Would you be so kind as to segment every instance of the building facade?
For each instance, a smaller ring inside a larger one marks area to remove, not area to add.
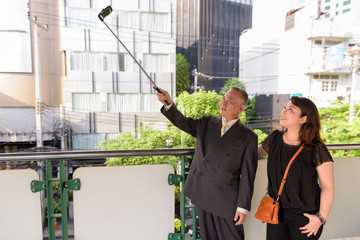
[[[82,1],[76,0],[43,1],[15,0],[3,7],[0,26],[0,101],[0,141],[3,151],[14,150],[29,146],[36,146],[38,126],[36,122],[36,117],[41,116],[41,135],[45,145],[80,149],[92,149],[99,142],[124,131],[135,132],[135,128],[147,122],[159,122],[158,128],[165,119],[159,112],[161,106],[149,81],[127,52],[99,19],[98,15],[103,8],[111,4],[114,11],[104,20],[121,40],[160,88],[166,89],[174,98],[175,90],[176,42],[175,38],[176,0],[121,1],[101,0]],[[37,17],[36,21],[45,28],[38,27],[39,49],[36,53],[33,25],[28,19],[28,11],[31,18]],[[36,92],[38,87],[35,72],[40,76],[40,101],[37,105],[38,96]],[[16,17],[5,11],[10,6],[15,10]],[[35,67],[38,58],[39,68]],[[38,104],[42,108],[37,111]],[[9,19],[15,19],[12,23]]]
[[[50,17],[58,15],[59,9],[57,4],[48,4],[51,2],[45,2],[22,0],[16,0],[8,2],[1,2],[0,19],[0,121],[0,151],[15,151],[19,149],[33,146],[37,143],[36,114],[35,106],[37,97],[41,100],[40,108],[42,119],[42,139],[45,145],[54,145],[54,134],[58,121],[59,117],[58,107],[62,101],[62,88],[60,79],[63,74],[63,69],[62,54],[60,50],[58,19]],[[28,11],[32,20],[37,15],[36,21],[43,27],[48,26],[48,30],[38,27],[38,52],[34,47],[34,25],[28,18]],[[35,81],[35,71],[41,75],[41,81]],[[36,95],[36,89],[38,85],[41,90],[40,94]],[[36,61],[39,61],[40,66],[37,71]]]
[[[239,55],[239,47],[238,40],[242,31],[251,27],[252,11],[252,0],[196,0],[192,1],[186,0],[177,0],[177,38],[176,42],[177,48],[177,53],[181,53],[187,58],[190,63],[190,71],[196,70],[199,73],[198,78],[198,86],[207,90],[214,90],[219,91],[227,80],[234,77],[238,77]],[[191,83],[193,89],[194,83],[192,78]]]
[[[176,62],[175,33],[176,1],[151,0],[145,1],[62,1],[61,7],[65,21],[61,29],[62,50],[65,52],[66,74],[63,79],[63,95],[66,112],[66,118],[71,124],[73,132],[73,148],[93,148],[95,144],[121,132],[135,132],[135,128],[147,122],[160,122],[165,120],[159,112],[161,106],[150,82],[128,53],[97,16],[101,10],[111,4],[114,11],[104,20],[107,24],[129,50],[158,86],[169,91],[170,95],[175,96],[175,72]]]
[[[353,73],[356,59],[350,50],[359,43],[360,30],[359,26],[360,12],[356,11],[360,6],[358,1],[334,1],[330,0],[316,1],[309,0],[297,5],[296,9],[282,9],[282,19],[279,20],[273,35],[263,36],[259,30],[255,28],[250,30],[239,38],[243,47],[240,51],[240,70],[239,77],[245,82],[248,92],[254,94],[294,94],[310,98],[320,107],[327,107],[335,100],[341,100],[349,103],[351,95],[356,96],[356,100],[360,100],[359,87],[354,87],[355,94],[351,94],[353,81],[358,81],[358,75]],[[253,9],[256,13],[256,5]]]

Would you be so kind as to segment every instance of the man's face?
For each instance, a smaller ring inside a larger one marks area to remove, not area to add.
[[[224,96],[220,103],[220,114],[228,121],[232,120],[237,118],[240,113],[245,109],[245,104],[243,99],[242,98],[241,93],[235,91],[229,90]]]

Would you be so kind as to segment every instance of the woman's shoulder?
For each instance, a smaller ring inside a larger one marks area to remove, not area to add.
[[[311,148],[311,149],[313,153],[314,159],[314,163],[317,167],[318,166],[325,162],[333,162],[333,159],[330,153],[325,144],[321,143],[321,144],[319,143],[317,144]]]

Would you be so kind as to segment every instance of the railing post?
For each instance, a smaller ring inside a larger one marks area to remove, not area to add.
[[[192,221],[193,225],[193,240],[196,240],[197,238],[197,223],[196,214],[197,216],[196,206],[193,206],[192,212],[193,214],[192,219],[193,217]]]
[[[180,205],[181,215],[181,231],[182,239],[185,239],[185,196],[183,192],[185,183],[185,157],[183,154],[181,157],[181,170],[182,180],[180,185],[181,191],[181,201]]]
[[[67,190],[65,187],[66,178],[66,174],[64,160],[60,160],[59,165],[60,163],[60,193],[61,213],[61,221],[62,235],[62,239],[64,240],[68,240],[68,219],[67,208],[68,210],[67,201]]]
[[[49,240],[55,240],[55,232],[54,213],[54,205],[53,190],[52,177],[52,173],[51,160],[46,160],[46,192],[47,206],[48,230]]]

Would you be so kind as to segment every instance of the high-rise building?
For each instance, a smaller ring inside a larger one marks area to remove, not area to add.
[[[243,30],[250,28],[252,24],[252,0],[196,0],[192,1],[186,0],[177,0],[177,38],[176,42],[177,48],[177,53],[181,53],[187,58],[190,63],[190,71],[196,69],[200,74],[198,78],[198,87],[202,87],[208,90],[214,90],[219,91],[227,80],[234,77],[238,77],[239,68],[239,37]],[[192,79],[192,85],[194,88],[194,83]]]

